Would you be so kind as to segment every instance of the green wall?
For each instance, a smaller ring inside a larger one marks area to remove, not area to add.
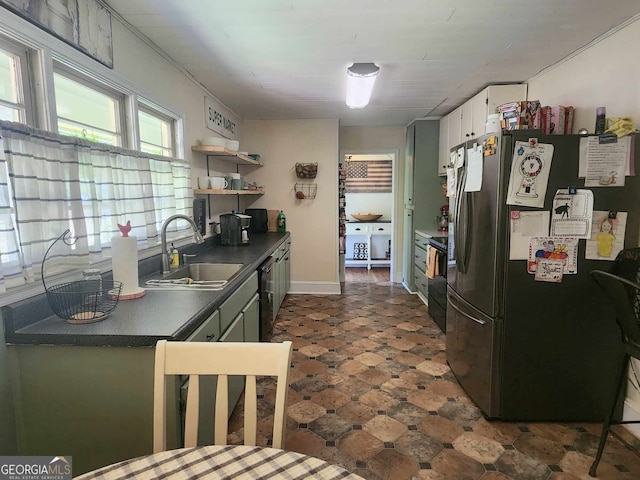
[[[0,311],[0,455],[4,455],[17,454],[16,427],[14,412],[14,407],[9,361],[8,348],[4,341],[4,323],[2,319],[2,314]]]

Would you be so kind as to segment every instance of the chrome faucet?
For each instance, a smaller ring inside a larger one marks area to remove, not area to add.
[[[166,234],[167,226],[174,220],[179,219],[183,219],[189,222],[194,232],[194,239],[197,244],[203,244],[204,240],[193,219],[183,214],[177,214],[172,216],[171,216],[163,223],[161,231],[162,266],[162,273],[165,274],[170,272],[169,263],[170,252],[168,250],[167,245]]]

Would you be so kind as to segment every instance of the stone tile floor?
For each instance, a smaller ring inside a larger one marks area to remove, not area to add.
[[[586,479],[596,450],[601,424],[513,423],[487,420],[460,387],[446,362],[444,336],[430,318],[422,302],[399,285],[386,282],[377,284],[349,283],[340,296],[287,295],[277,319],[273,341],[293,340],[294,349],[290,379],[286,449],[308,454],[342,466],[366,479],[537,480],[565,480]],[[640,479],[640,458],[611,436],[598,470],[598,479]],[[272,416],[273,382],[265,378],[261,383],[260,444],[268,445],[271,426],[268,422]],[[241,443],[240,417],[241,409],[237,408],[230,421],[231,443]],[[640,441],[618,426],[625,439],[640,447]]]

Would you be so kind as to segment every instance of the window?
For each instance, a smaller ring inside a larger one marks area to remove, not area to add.
[[[30,123],[29,98],[29,89],[24,87],[29,85],[28,80],[28,72],[27,51],[11,43],[0,40],[0,120],[12,121],[22,123]]]
[[[58,122],[58,132],[63,135],[67,135],[116,146],[123,146],[123,130],[121,122],[121,110],[123,103],[122,95],[66,72],[56,71],[54,75],[55,96]]]
[[[140,150],[143,152],[166,156],[170,157],[175,156],[174,139],[174,119],[155,111],[148,107],[138,104],[138,119],[140,135]]]

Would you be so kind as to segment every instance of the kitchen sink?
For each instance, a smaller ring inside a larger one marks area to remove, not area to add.
[[[230,263],[192,263],[184,266],[175,271],[163,276],[161,279],[149,280],[145,283],[145,288],[177,289],[178,290],[221,290],[228,282],[232,278],[244,267],[244,264]]]
[[[240,270],[244,266],[243,264],[209,263],[194,263],[186,265],[171,273],[163,277],[163,279],[176,279],[189,278],[195,282],[220,281],[228,280]]]

